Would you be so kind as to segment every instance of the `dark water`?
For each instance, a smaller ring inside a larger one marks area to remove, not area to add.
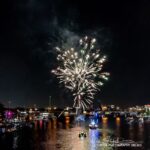
[[[126,124],[123,120],[119,119],[115,119],[111,120],[105,118],[99,121],[99,129],[94,130],[88,129],[88,121],[84,122],[70,122],[70,118],[66,117],[65,121],[61,122],[55,120],[47,122],[43,121],[35,121],[34,127],[25,127],[17,132],[6,134],[8,135],[1,136],[0,143],[0,150],[56,150],[101,150],[108,150],[117,149],[122,150],[120,149],[126,150],[130,149],[137,150],[150,150],[150,123],[145,123],[142,125],[135,124],[131,125]],[[143,142],[142,144],[137,144],[134,148],[134,145],[130,146],[122,147],[117,146],[113,147],[107,144],[107,138],[114,138],[118,137],[127,140],[132,140],[138,143]],[[78,136],[79,132],[83,130],[87,133],[87,137],[81,140]]]

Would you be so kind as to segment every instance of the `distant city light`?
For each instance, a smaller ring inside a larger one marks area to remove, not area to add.
[[[14,114],[12,111],[8,110],[6,111],[5,112],[5,117],[8,119],[12,119]]]

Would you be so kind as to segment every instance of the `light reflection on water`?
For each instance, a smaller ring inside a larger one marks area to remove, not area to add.
[[[125,139],[135,140],[140,141],[138,140],[143,140],[144,134],[144,125],[141,126],[139,125],[135,127],[130,125],[122,126],[121,121],[121,119],[119,118],[114,119],[114,122],[108,120],[110,119],[106,118],[103,118],[100,122],[100,128],[95,130],[92,130],[88,128],[88,123],[79,123],[81,122],[73,123],[71,127],[70,124],[70,120],[67,116],[65,123],[57,122],[56,120],[48,123],[46,135],[49,137],[44,141],[40,141],[43,150],[53,150],[57,149],[64,150],[100,150],[98,149],[105,150],[110,150],[114,148],[110,147],[101,147],[102,142],[106,140],[107,138],[113,136],[111,135],[118,137],[122,137]],[[83,139],[79,139],[78,135],[80,131],[84,131],[87,133],[87,137]]]
[[[59,122],[59,121],[55,119],[48,122],[44,121],[35,121],[34,126],[34,128],[28,129],[28,128],[23,130],[14,136],[15,138],[18,137],[18,149],[20,148],[19,146],[25,147],[29,150],[58,150],[56,149],[63,150],[111,150],[114,148],[110,147],[101,147],[101,144],[105,141],[107,141],[107,138],[113,136],[126,139],[127,140],[142,141],[143,139],[146,143],[146,147],[150,147],[149,142],[150,144],[150,124],[138,125],[128,125],[123,122],[120,118],[112,119],[114,120],[109,120],[109,118],[103,118],[99,122],[99,128],[95,130],[92,130],[88,128],[88,126],[89,122],[71,122],[70,118],[66,116],[66,120],[63,122]],[[78,134],[82,131],[84,131],[87,133],[87,137],[83,139],[79,138]],[[5,137],[5,142],[7,139],[7,137]]]
[[[67,125],[66,129],[61,129],[51,128],[49,131],[51,135],[50,138],[45,141],[42,142],[42,146],[44,150],[53,150],[57,149],[68,150],[96,150],[100,148],[99,146],[100,142],[100,138],[101,134],[100,130],[90,130],[86,129],[81,126],[77,126],[73,128],[68,128],[68,126]],[[81,139],[78,136],[79,132],[83,130],[86,131],[88,135],[87,138]]]

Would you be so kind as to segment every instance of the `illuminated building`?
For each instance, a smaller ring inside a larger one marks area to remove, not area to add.
[[[150,104],[146,105],[145,106],[145,111],[147,115],[150,115]]]

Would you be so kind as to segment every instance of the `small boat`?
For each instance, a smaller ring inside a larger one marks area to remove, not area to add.
[[[144,120],[141,116],[138,120],[139,125],[140,124],[143,124],[144,122]]]
[[[126,118],[127,124],[132,125],[134,122],[135,124],[135,119],[132,117],[128,117]]]
[[[97,129],[98,127],[98,125],[93,121],[89,124],[89,128],[92,129]]]
[[[86,132],[83,131],[79,133],[79,138],[86,138],[87,136]]]

